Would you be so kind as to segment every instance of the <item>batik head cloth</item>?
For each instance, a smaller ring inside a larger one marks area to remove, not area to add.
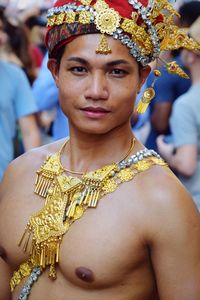
[[[101,34],[100,42],[96,50],[97,53],[106,54],[111,53],[112,49],[110,49],[105,35],[111,36],[119,41],[129,49],[130,53],[140,64],[144,66],[159,57],[161,50],[173,50],[181,48],[186,48],[190,50],[194,50],[200,48],[199,44],[188,37],[184,30],[180,29],[174,24],[173,19],[174,15],[179,15],[173,7],[167,0],[92,0],[81,0],[77,1],[69,0],[58,0],[53,7],[48,12],[48,29],[46,37],[46,45],[48,49],[50,57],[56,57],[57,49],[71,40],[70,38],[83,34],[97,33]]]

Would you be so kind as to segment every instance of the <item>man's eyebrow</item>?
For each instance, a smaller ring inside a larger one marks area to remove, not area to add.
[[[78,57],[71,57],[66,60],[68,61],[72,61],[80,63],[84,65],[88,65],[90,63],[88,61],[82,58]]]
[[[121,59],[117,59],[119,60],[114,60],[106,63],[106,66],[109,67],[110,67],[122,64],[126,64],[126,65],[130,64],[127,60]],[[80,63],[84,65],[89,65],[89,63],[86,59],[79,57],[71,57],[66,60],[68,61],[72,61]]]
[[[130,64],[127,60],[119,59],[120,60],[115,60],[107,63],[106,65],[109,67],[110,67],[122,64],[126,64],[126,65]]]

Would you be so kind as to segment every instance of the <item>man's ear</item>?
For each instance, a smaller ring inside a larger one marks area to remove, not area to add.
[[[151,67],[148,65],[146,66],[141,68],[140,71],[140,89],[145,82],[148,76],[151,71]]]
[[[59,78],[58,74],[59,70],[58,65],[56,59],[52,59],[52,58],[48,60],[48,65],[47,63],[48,68],[50,71],[55,81],[57,88],[58,86],[58,80]]]

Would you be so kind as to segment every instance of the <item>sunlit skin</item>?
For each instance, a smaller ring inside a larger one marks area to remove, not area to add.
[[[51,300],[162,300],[200,300],[200,220],[199,215],[190,197],[168,168],[155,165],[147,171],[141,173],[131,181],[122,184],[112,193],[108,194],[101,199],[96,209],[88,209],[81,219],[77,220],[63,238],[60,254],[60,262],[57,268],[57,279],[52,282],[45,271],[31,290],[30,300],[46,299]],[[97,55],[95,51],[101,38],[97,34],[80,36],[67,45],[61,60],[60,68],[55,60],[50,60],[49,66],[60,92],[61,107],[70,120],[70,141],[63,151],[62,162],[65,167],[77,171],[90,171],[121,159],[129,148],[133,134],[130,127],[130,117],[132,113],[136,95],[149,72],[149,67],[140,70],[134,58],[129,54],[128,49],[118,41],[108,38],[109,45],[113,52],[108,55]],[[12,296],[9,294],[8,279],[14,269],[29,256],[16,246],[30,216],[43,207],[45,200],[33,193],[36,172],[47,156],[59,150],[64,141],[62,140],[42,147],[26,154],[13,162],[6,173],[0,192],[0,246],[4,258],[0,259],[0,294],[0,300],[17,300],[24,281],[17,287]],[[132,154],[145,147],[136,140]]]
[[[120,126],[125,126],[129,129],[129,119],[132,113],[136,95],[149,71],[149,68],[144,69],[139,73],[139,68],[137,63],[131,56],[125,46],[120,45],[118,41],[108,38],[109,45],[112,49],[112,55],[101,55],[94,53],[99,43],[99,34],[87,35],[87,40],[84,35],[75,40],[77,41],[68,44],[62,58],[59,70],[55,71],[53,70],[54,66],[52,61],[49,62],[49,68],[53,71],[58,88],[60,92],[61,105],[64,112],[68,117],[72,127],[83,132],[97,135],[107,133]],[[94,113],[93,109],[97,110]]]

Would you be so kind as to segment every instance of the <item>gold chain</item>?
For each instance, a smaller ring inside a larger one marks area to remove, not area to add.
[[[79,172],[71,170],[68,169],[63,167],[61,161],[61,155],[65,147],[69,142],[70,139],[68,139],[63,145],[59,151],[59,161],[60,165],[64,171],[71,174],[79,175],[83,175],[86,173],[84,172]],[[118,162],[116,163],[118,164],[122,161],[126,159],[130,154],[134,147],[136,139],[133,136],[131,139],[131,144],[127,152],[123,158]]]

